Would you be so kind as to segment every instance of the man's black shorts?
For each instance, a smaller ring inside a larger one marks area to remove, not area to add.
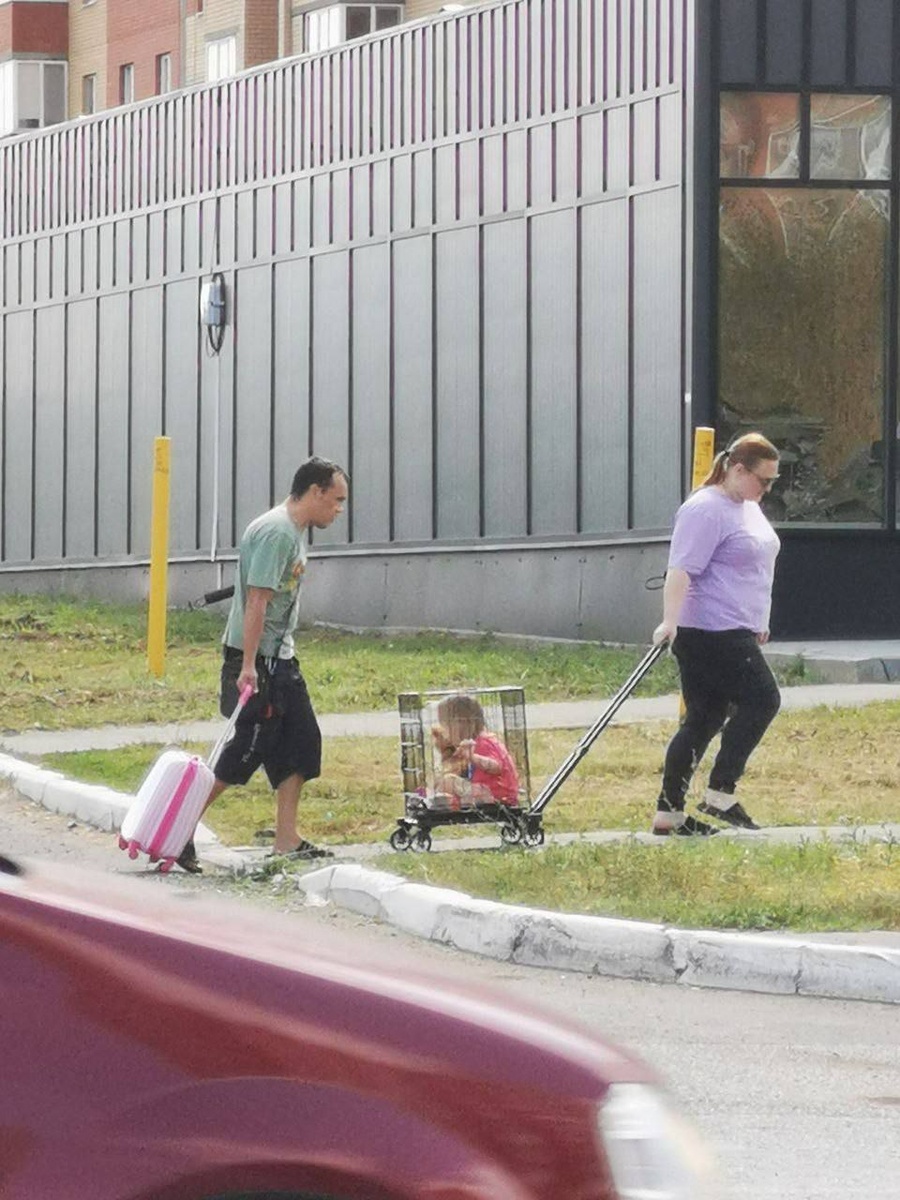
[[[234,736],[225,747],[215,768],[216,777],[227,784],[245,784],[261,764],[272,787],[276,788],[294,773],[308,781],[319,776],[321,769],[321,735],[305,682],[295,659],[278,660],[271,674],[267,668],[267,660],[259,658],[256,665],[260,691],[250,700],[237,720]],[[226,646],[221,674],[220,710],[225,717],[231,714],[237,701],[236,681],[241,669],[242,655],[240,651]]]

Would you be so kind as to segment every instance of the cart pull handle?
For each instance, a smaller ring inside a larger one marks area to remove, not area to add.
[[[527,811],[531,814],[540,814],[586,753],[598,736],[609,724],[621,706],[659,658],[668,648],[668,642],[664,641],[650,648],[612,699],[601,716],[586,733],[542,789]]]

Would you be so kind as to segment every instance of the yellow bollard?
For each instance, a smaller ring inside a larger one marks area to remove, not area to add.
[[[148,668],[158,679],[163,676],[165,668],[166,638],[170,476],[170,454],[171,438],[158,436],[154,441],[154,461],[151,520],[150,591],[149,601],[147,643]]]
[[[696,427],[694,431],[692,478],[691,490],[698,488],[711,470],[714,457],[715,430],[708,427]]]

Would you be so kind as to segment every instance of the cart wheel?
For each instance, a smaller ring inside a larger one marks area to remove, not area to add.
[[[545,836],[543,828],[540,826],[526,830],[524,836],[524,841],[527,846],[540,846],[544,844]]]
[[[412,839],[409,830],[403,826],[399,826],[390,836],[389,841],[392,848],[397,851],[404,851],[409,849]]]
[[[517,844],[521,841],[523,834],[522,828],[517,824],[510,823],[500,825],[500,836],[502,842],[509,845],[513,845]]]
[[[432,846],[432,838],[429,830],[421,830],[411,839],[411,848],[417,852],[426,852],[430,850]]]

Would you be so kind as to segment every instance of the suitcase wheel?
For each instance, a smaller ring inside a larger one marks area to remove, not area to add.
[[[129,858],[133,860],[137,858],[140,849],[139,844],[133,840],[129,842],[127,847]]]
[[[171,858],[160,860],[159,868],[160,872],[165,874],[169,872],[176,861]]]
[[[118,838],[118,845],[121,850],[126,850],[128,844],[124,838],[120,834]]]

